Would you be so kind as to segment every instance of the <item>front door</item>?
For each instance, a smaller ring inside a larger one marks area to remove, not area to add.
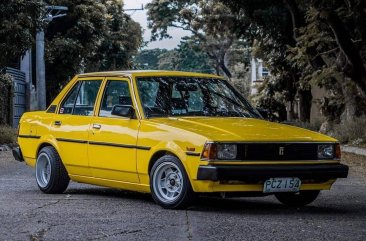
[[[93,79],[90,78],[86,79],[79,79],[70,90],[66,96],[62,101],[57,113],[52,124],[52,131],[56,139],[60,152],[59,154],[70,175],[74,175],[91,176],[91,172],[88,165],[87,148],[87,144],[90,125],[94,111],[94,107],[102,80],[101,78]]]
[[[97,114],[93,119],[90,127],[90,131],[88,149],[89,163],[94,177],[131,183],[139,183],[136,167],[136,145],[139,125],[140,121],[136,118],[131,119],[112,115],[111,112],[114,105],[128,105],[137,106],[132,102],[130,83],[129,79],[123,78],[108,78],[106,82],[98,109]]]

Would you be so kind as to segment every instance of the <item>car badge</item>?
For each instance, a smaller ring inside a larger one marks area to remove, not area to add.
[[[279,147],[279,155],[282,156],[284,155],[284,149],[286,148],[282,147]]]

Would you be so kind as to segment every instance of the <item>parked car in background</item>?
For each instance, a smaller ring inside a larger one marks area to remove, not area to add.
[[[224,196],[237,195],[275,195],[280,202],[293,206],[300,206],[308,204],[315,200],[321,190],[329,190],[337,178],[347,178],[348,166],[340,164],[341,154],[337,140],[321,134],[296,127],[265,121],[256,109],[223,78],[213,75],[183,72],[159,71],[119,71],[115,72],[86,73],[75,76],[50,105],[47,110],[25,113],[20,120],[18,140],[20,148],[12,150],[15,158],[35,168],[36,181],[40,190],[46,193],[63,193],[71,181],[142,192],[151,193],[155,201],[165,208],[178,208],[187,207],[197,194],[206,193],[220,194]]]

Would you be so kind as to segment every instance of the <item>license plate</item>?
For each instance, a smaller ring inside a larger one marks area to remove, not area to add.
[[[301,184],[301,180],[299,178],[293,177],[289,177],[287,178],[271,178],[265,181],[264,183],[263,192],[266,193],[285,192],[298,192],[300,189]]]

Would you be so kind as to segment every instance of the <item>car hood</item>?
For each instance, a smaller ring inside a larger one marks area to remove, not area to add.
[[[190,117],[176,118],[171,117],[167,118],[158,118],[150,119],[150,121],[191,132],[204,136],[208,139],[214,141],[252,141],[259,142],[266,141],[304,142],[310,141],[331,142],[335,142],[337,140],[322,134],[297,127],[283,124],[276,123],[258,119],[248,118],[237,118],[233,117],[229,118],[217,118],[210,117],[204,118]]]

